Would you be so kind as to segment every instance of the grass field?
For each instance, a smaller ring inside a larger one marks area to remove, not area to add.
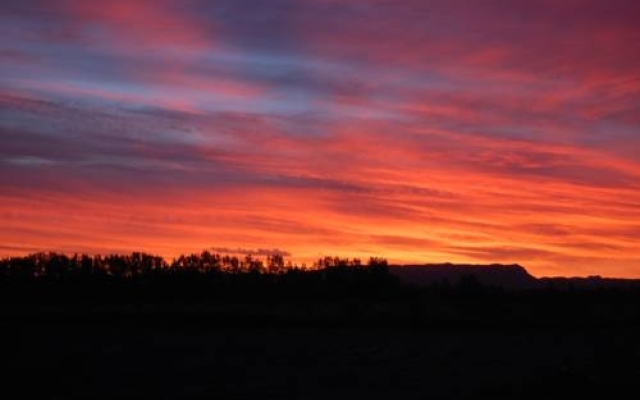
[[[140,313],[124,318],[115,314],[97,316],[75,316],[50,310],[46,313],[14,314],[2,320],[5,342],[2,359],[5,369],[3,391],[16,394],[6,398],[85,399],[192,399],[225,398],[242,399],[275,398],[328,399],[509,398],[545,398],[593,395],[607,396],[640,388],[640,344],[637,340],[639,329],[626,325],[589,327],[553,326],[475,326],[471,324],[415,327],[389,324],[362,325],[340,322],[315,326],[293,322],[289,324],[233,323],[230,319],[216,320],[193,313],[187,318]]]

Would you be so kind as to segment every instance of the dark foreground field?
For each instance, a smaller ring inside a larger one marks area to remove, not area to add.
[[[640,392],[640,282],[595,279],[535,280],[521,266],[458,266],[412,267],[392,272],[383,260],[372,259],[366,267],[357,261],[326,258],[318,270],[285,269],[281,258],[270,259],[266,266],[248,257],[245,261],[203,253],[168,264],[161,259],[136,253],[131,256],[89,257],[42,254],[0,261],[0,327],[3,333],[0,384],[3,399],[262,399],[462,399],[617,398]]]
[[[244,399],[267,398],[333,399],[508,398],[554,398],[593,395],[606,397],[640,389],[640,347],[637,324],[619,323],[608,325],[553,322],[524,324],[505,321],[480,324],[467,317],[458,324],[454,319],[426,324],[414,323],[407,318],[393,322],[355,322],[334,315],[314,324],[312,318],[276,319],[269,323],[268,315],[239,317],[238,310],[221,318],[202,309],[165,311],[122,308],[93,312],[89,309],[53,308],[9,312],[1,325],[5,334],[2,359],[5,369],[2,390],[13,398],[77,399],[204,399],[223,398]]]

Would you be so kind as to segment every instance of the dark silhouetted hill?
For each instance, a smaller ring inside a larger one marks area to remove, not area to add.
[[[539,287],[540,283],[536,278],[529,274],[525,268],[519,265],[501,265],[497,264],[485,265],[447,264],[404,265],[389,266],[390,273],[396,275],[404,283],[422,286],[436,286],[449,285],[453,286],[468,285],[478,285],[515,290],[532,289]]]
[[[497,264],[483,265],[457,264],[445,263],[443,264],[406,265],[395,265],[389,266],[389,272],[399,278],[402,283],[428,287],[452,287],[471,286],[475,285],[489,287],[495,287],[513,291],[538,289],[565,291],[576,290],[586,291],[601,290],[640,290],[640,279],[607,278],[599,276],[577,277],[547,277],[537,278],[533,276],[523,267],[517,264],[507,265]]]

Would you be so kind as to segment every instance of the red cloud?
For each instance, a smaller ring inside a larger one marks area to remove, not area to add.
[[[173,2],[145,0],[130,1],[126,0],[116,0],[100,3],[77,0],[62,0],[57,6],[63,8],[71,17],[71,22],[79,30],[90,39],[94,33],[98,36],[93,39],[100,45],[108,45],[113,46],[119,50],[127,50],[131,52],[148,51],[162,51],[173,48],[178,48],[182,51],[202,49],[213,45],[210,36],[212,26],[204,26],[195,18],[181,9]]]

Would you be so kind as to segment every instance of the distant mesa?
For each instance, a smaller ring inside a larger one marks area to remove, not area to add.
[[[483,286],[491,286],[517,290],[537,288],[540,282],[523,267],[517,264],[511,265],[492,264],[487,265],[454,264],[446,263],[444,264],[404,265],[389,266],[389,271],[396,276],[404,283],[425,286],[443,284],[457,285],[461,284],[466,280],[472,279]]]
[[[404,283],[422,286],[445,285],[459,286],[470,281],[489,287],[498,287],[509,290],[547,289],[566,290],[576,289],[583,290],[618,289],[625,290],[635,290],[640,289],[640,279],[627,279],[605,278],[599,276],[577,277],[547,277],[537,278],[533,276],[523,267],[517,264],[507,265],[498,264],[482,265],[444,263],[443,264],[405,265],[395,265],[389,266],[389,272],[395,275]]]

